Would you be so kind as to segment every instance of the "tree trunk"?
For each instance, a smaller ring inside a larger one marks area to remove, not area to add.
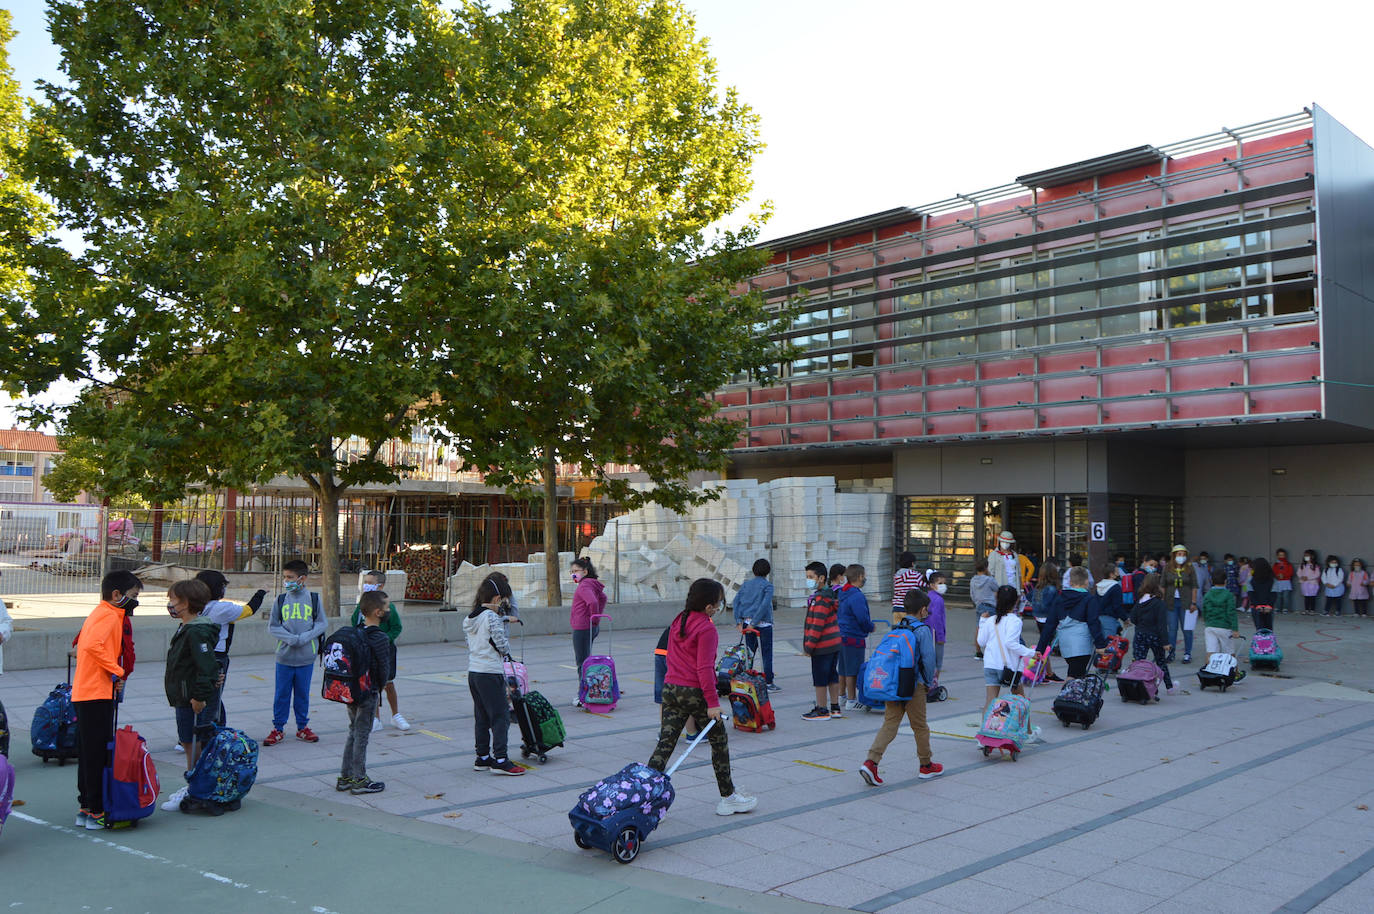
[[[548,606],[553,607],[562,605],[561,584],[562,570],[559,566],[558,557],[557,505],[556,452],[551,446],[545,450],[544,483],[544,539],[546,582],[546,601]]]
[[[321,596],[326,616],[336,617],[341,614],[339,537],[339,503],[342,490],[335,484],[332,475],[320,478],[317,496],[320,506],[322,523],[320,535],[321,549]]]

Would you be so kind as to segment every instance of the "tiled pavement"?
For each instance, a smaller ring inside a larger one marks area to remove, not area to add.
[[[867,911],[1141,911],[1374,910],[1374,790],[1365,759],[1374,746],[1374,672],[1366,661],[1374,622],[1286,619],[1284,678],[1253,675],[1225,694],[1196,689],[1195,664],[1173,670],[1190,694],[1165,698],[1154,706],[1124,705],[1111,691],[1101,719],[1088,731],[1061,728],[1048,709],[1053,694],[1045,688],[1032,697],[1044,739],[1014,762],[983,758],[972,738],[982,705],[981,669],[966,648],[971,614],[954,612],[945,681],[953,698],[929,708],[943,778],[918,782],[914,747],[905,725],[884,760],[885,787],[869,789],[854,772],[879,724],[877,715],[851,714],[839,721],[804,722],[799,715],[812,704],[807,664],[780,630],[776,732],[729,734],[737,785],[760,798],[755,813],[725,818],[714,816],[716,792],[705,747],[674,775],[679,799],[632,867],[794,899]],[[371,808],[399,827],[407,820],[538,846],[585,872],[616,879],[618,866],[603,854],[574,849],[566,814],[580,790],[633,759],[646,759],[657,737],[657,709],[651,699],[653,631],[618,633],[614,647],[625,697],[613,715],[595,716],[571,709],[575,677],[567,638],[530,637],[524,649],[535,687],[561,708],[569,730],[569,744],[519,779],[472,772],[471,711],[461,644],[402,646],[398,687],[412,730],[376,733],[369,756],[371,774],[388,782],[385,793],[357,799],[334,791],[345,720],[341,707],[315,699],[311,725],[323,738],[316,746],[293,740],[262,750],[257,798],[271,804],[294,796],[323,809]],[[161,664],[145,657],[132,680],[123,717],[148,737],[168,784],[176,765],[171,715],[161,697]],[[272,660],[236,656],[226,699],[231,721],[259,739],[269,730]],[[12,715],[36,705],[61,673],[32,671],[5,675],[0,692]]]

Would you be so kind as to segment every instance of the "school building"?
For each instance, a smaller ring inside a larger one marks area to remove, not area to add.
[[[745,477],[808,475],[893,479],[897,545],[963,577],[1004,528],[1014,532],[1022,551],[1038,556],[1083,551],[1097,565],[1116,551],[1166,550],[1177,542],[1216,553],[1271,554],[1275,547],[1371,557],[1374,540],[1374,150],[1316,106],[1301,113],[1168,145],[1139,147],[1022,175],[1012,183],[914,208],[898,208],[767,242],[775,257],[749,284],[775,303],[802,301],[800,318],[782,335],[801,351],[773,387],[736,382],[716,394],[724,413],[746,421],[730,475]]]

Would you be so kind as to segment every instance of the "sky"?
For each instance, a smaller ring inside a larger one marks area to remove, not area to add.
[[[1133,5],[1063,0],[1012,3],[1001,0],[939,4],[913,0],[684,0],[717,61],[721,84],[734,86],[759,115],[765,148],[754,164],[755,189],[746,210],[773,209],[762,238],[774,238],[899,206],[915,206],[1007,183],[1019,175],[1147,144],[1158,146],[1293,113],[1316,102],[1367,142],[1374,143],[1374,100],[1368,63],[1374,6],[1355,0],[1223,3],[1218,0],[1165,0]],[[10,50],[16,75],[31,94],[36,79],[58,79],[58,54],[47,36],[41,0],[0,0],[13,12],[19,35]],[[0,408],[0,426],[12,417]]]

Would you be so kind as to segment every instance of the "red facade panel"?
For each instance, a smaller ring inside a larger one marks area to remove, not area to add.
[[[970,387],[952,388],[931,389],[926,392],[925,397],[927,411],[936,412],[951,410],[958,408],[973,408],[976,404],[976,391]]]
[[[981,398],[983,407],[1002,407],[1033,403],[1035,399],[1035,385],[1033,381],[1017,379],[984,385],[981,389]]]
[[[1097,378],[1089,375],[1077,375],[1069,377],[1039,381],[1040,402],[1054,402],[1097,397]]]
[[[1021,357],[982,362],[978,371],[982,379],[1010,378],[1020,375],[1030,375],[1034,373],[1035,369],[1034,359],[1030,357]]]
[[[893,390],[921,386],[923,379],[921,368],[915,368],[908,370],[896,370],[882,373],[878,377],[878,387],[882,390]]]
[[[1309,381],[1319,376],[1321,370],[1319,353],[1313,351],[1309,353],[1298,353],[1290,355],[1253,359],[1250,363],[1250,383],[1257,385]]]
[[[1040,428],[1059,428],[1090,427],[1098,424],[1098,411],[1096,406],[1085,404],[1040,408]]]
[[[863,417],[873,417],[875,404],[873,399],[868,397],[849,399],[839,399],[832,402],[832,416],[836,419],[847,419]]]
[[[925,425],[923,420],[918,418],[908,418],[895,420],[887,419],[878,424],[879,437],[887,439],[897,439],[919,437],[925,434]]]
[[[932,386],[952,384],[964,381],[974,380],[976,375],[976,365],[970,361],[966,363],[931,367],[926,370],[926,383]]]
[[[1240,361],[1226,361],[1224,362],[1207,362],[1196,365],[1176,365],[1171,370],[1172,390],[1176,392],[1223,388],[1242,384],[1244,380],[1244,367]]]
[[[1145,364],[1152,360],[1157,361],[1163,360],[1166,356],[1166,345],[1163,341],[1155,343],[1141,343],[1119,346],[1104,347],[1101,351],[1101,359],[1103,367],[1109,367],[1125,365]]]
[[[803,401],[793,401],[791,408],[791,422],[810,422],[826,420],[830,419],[828,404],[823,400],[807,400]]]
[[[1252,414],[1300,413],[1305,412],[1319,414],[1322,408],[1320,391],[1317,384],[1305,387],[1257,391],[1250,394]]]
[[[948,435],[956,435],[973,434],[977,432],[977,417],[972,413],[960,415],[952,415],[933,417],[927,421],[926,427],[929,434]]]
[[[918,392],[884,395],[879,397],[877,403],[878,414],[882,416],[901,416],[911,414],[918,414],[922,412],[922,394]]]
[[[904,234],[921,232],[922,227],[921,220],[918,219],[884,227],[877,230],[877,237],[881,240],[897,237]]]
[[[1154,368],[1106,373],[1102,377],[1102,389],[1104,397],[1141,397],[1164,391],[1167,387],[1167,376],[1165,368]],[[1114,414],[1120,404],[1112,404]]]
[[[834,394],[838,396],[864,392],[873,392],[875,385],[873,375],[862,375],[835,378],[833,382]]]
[[[1233,393],[1179,397],[1173,399],[1172,404],[1173,419],[1178,420],[1224,418],[1243,416],[1245,412],[1245,393],[1237,391]]]
[[[1097,360],[1096,351],[1089,349],[1066,352],[1059,352],[1042,355],[1039,359],[1039,374],[1049,374],[1070,371],[1080,371],[1085,369],[1097,367]]]
[[[844,442],[852,442],[870,440],[877,436],[876,424],[872,422],[856,422],[834,426],[832,440]]]
[[[982,414],[981,419],[982,430],[986,432],[1011,432],[1032,430],[1036,428],[1036,411],[1030,408],[1024,409],[986,412]]]
[[[1103,410],[1103,424],[1126,425],[1161,422],[1170,419],[1167,401],[1161,398],[1142,398],[1125,401],[1113,402],[1106,405]]]
[[[1170,351],[1170,357],[1175,360],[1201,358],[1239,352],[1244,349],[1244,340],[1239,332],[1221,334],[1211,334],[1190,338],[1174,339]]]
[[[1315,322],[1252,330],[1249,336],[1251,350],[1272,350],[1315,346],[1319,339],[1319,328]]]

